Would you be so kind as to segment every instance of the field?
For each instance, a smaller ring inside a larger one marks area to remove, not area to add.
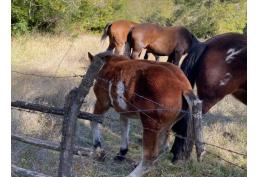
[[[66,78],[57,78],[39,77],[36,75],[55,76],[68,76],[84,74],[89,64],[87,54],[88,50],[94,54],[104,51],[107,45],[107,41],[103,44],[100,43],[100,36],[96,35],[80,35],[75,37],[62,35],[61,36],[32,34],[34,35],[12,38],[12,101],[18,100],[22,100],[30,102],[62,107],[63,105],[65,96],[71,89],[79,84],[80,78],[76,77]],[[119,150],[120,141],[118,115],[113,110],[109,110],[105,117],[102,129],[103,145],[107,155],[105,162],[100,162],[88,157],[75,156],[74,169],[78,177],[105,177],[126,176],[132,171],[136,163],[140,160],[141,152],[141,145],[140,141],[141,133],[141,128],[140,121],[136,120],[131,121],[130,142],[128,160],[121,163],[113,162],[113,158]],[[246,106],[237,101],[233,97],[228,96],[214,107],[210,111],[204,118],[204,141],[240,152],[246,153],[247,131],[246,126],[247,122],[246,118]],[[246,176],[246,170],[233,166],[209,154],[204,155],[203,162],[197,163],[194,151],[190,161],[184,164],[179,164],[175,165],[171,164],[171,154],[168,152],[161,156],[153,169],[145,177],[152,177],[160,176],[169,177],[239,177]],[[51,115],[30,113],[12,110],[12,133],[20,133],[29,136],[52,141],[59,142],[61,138],[61,129],[62,121],[61,117]],[[14,141],[12,141],[12,163],[21,167],[38,171],[48,175],[56,176],[58,167],[59,153]],[[88,121],[78,121],[77,130],[76,143],[82,146],[91,147],[91,135]],[[246,157],[230,153],[210,146],[205,146],[208,150],[246,169]],[[84,101],[88,102],[83,105],[82,110],[91,112],[95,99],[93,92],[91,92]],[[23,74],[29,74],[33,73],[34,76]],[[173,142],[173,136],[170,141]]]

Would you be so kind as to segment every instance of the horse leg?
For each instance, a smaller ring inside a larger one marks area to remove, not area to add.
[[[167,62],[173,63],[173,61],[175,58],[175,51],[173,51],[168,57]]]
[[[121,143],[120,150],[117,156],[115,156],[114,160],[117,160],[121,161],[125,159],[125,155],[126,155],[128,151],[129,137],[129,121],[127,117],[120,115],[121,134],[121,141],[122,139]]]
[[[115,48],[115,52],[113,52],[117,55],[123,55],[123,45],[121,44],[117,44]]]
[[[127,177],[140,177],[142,176],[149,171],[157,157],[159,148],[158,147],[159,143],[158,141],[159,137],[159,133],[154,130],[144,129],[143,134],[143,153],[141,162],[138,165]]]
[[[146,61],[149,57],[149,54],[146,50],[145,56],[144,54],[144,58]]]
[[[169,146],[168,138],[169,134],[169,130],[167,129],[166,129],[161,132],[159,141],[160,153],[162,153],[168,150]]]
[[[237,91],[232,94],[233,96],[244,104],[247,105],[247,94],[246,90],[239,90]]]
[[[133,50],[131,56],[132,59],[136,59],[140,57],[141,52],[144,47],[144,46],[145,45],[140,42],[136,42],[136,40],[133,46]]]
[[[99,123],[95,122],[96,121],[91,121],[90,124],[92,132],[93,143],[94,149],[102,148],[101,147],[101,137],[99,127]],[[108,107],[107,106],[103,106],[100,101],[97,100],[95,105],[94,112],[92,113],[97,114],[104,114],[108,109]]]
[[[159,61],[160,57],[159,55],[154,54],[155,60],[158,61]]]
[[[141,51],[142,50],[137,49],[133,49],[133,51],[131,57],[132,59],[136,59],[140,57]]]
[[[172,63],[178,66],[181,58],[182,57],[182,53],[178,51],[175,52],[175,57],[173,62]]]
[[[146,61],[149,57],[150,52],[146,51],[145,56],[144,54],[144,58]],[[160,57],[158,55],[154,54],[153,54],[155,58],[156,62],[157,60],[158,62]]]

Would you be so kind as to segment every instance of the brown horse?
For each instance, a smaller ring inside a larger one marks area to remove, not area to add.
[[[195,36],[185,28],[180,26],[170,27],[162,27],[157,24],[146,23],[144,24],[140,24],[132,28],[132,29],[128,35],[127,43],[126,47],[127,53],[131,53],[130,52],[132,48],[132,52],[130,57],[134,59],[138,58],[143,48],[147,49],[147,53],[152,53],[157,56],[168,56],[168,62],[172,62],[177,65],[178,65],[180,59],[183,55],[187,53],[191,47],[197,40]],[[145,60],[149,57],[145,55]]]
[[[148,171],[153,164],[159,153],[166,148],[167,137],[172,125],[174,123],[179,119],[179,114],[182,108],[183,104],[187,108],[191,106],[196,97],[193,93],[190,83],[182,71],[175,65],[168,63],[139,60],[131,60],[124,56],[117,56],[111,55],[106,52],[99,54],[93,57],[89,52],[89,57],[92,61],[96,57],[100,57],[106,62],[97,75],[94,90],[97,99],[94,110],[94,114],[104,114],[111,106],[120,114],[121,128],[121,134],[122,142],[120,147],[120,151],[116,159],[121,160],[124,158],[128,150],[129,118],[138,118],[141,120],[143,129],[143,151],[142,159],[138,166],[132,171],[128,177],[139,177]],[[91,125],[93,133],[93,143],[95,148],[101,148],[100,135],[97,122],[91,122]],[[160,109],[160,105],[162,105],[162,110]],[[154,79],[153,75],[157,76]]]
[[[199,98],[203,101],[203,114],[207,113],[214,105],[225,97],[225,96],[230,94],[243,103],[247,105],[247,40],[245,35],[234,33],[228,33],[216,36],[204,42],[200,42],[196,43],[183,62],[181,67],[191,83],[192,87],[196,83]],[[186,142],[185,140],[177,137],[171,150],[174,154],[173,161],[184,158],[181,154],[187,154],[188,157],[190,153],[183,153]],[[178,122],[172,129],[178,134],[185,136],[187,135],[187,124],[188,120],[186,116]]]
[[[104,29],[103,34],[101,38],[101,41],[104,41],[108,36],[109,38],[109,45],[107,49],[107,51],[113,51],[114,47],[115,49],[115,54],[122,55],[124,46],[127,40],[127,36],[132,27],[133,27],[138,24],[136,23],[131,21],[125,20],[120,20],[110,23],[107,24]]]

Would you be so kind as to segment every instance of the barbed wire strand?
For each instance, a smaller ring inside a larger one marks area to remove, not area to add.
[[[242,156],[247,157],[247,155],[243,153],[234,151],[230,149],[225,148],[220,146],[205,142],[200,142],[198,143],[203,143],[203,144],[217,148],[222,150],[237,154],[237,155],[241,155]],[[172,135],[181,139],[188,140],[190,139],[186,139],[188,138],[181,135],[179,135],[175,133]],[[193,141],[195,140],[190,140]]]
[[[203,142],[204,144],[210,146],[223,150],[233,153],[247,157],[247,154],[242,153],[234,151],[230,149],[229,149],[216,145],[205,142]]]
[[[76,74],[68,76],[54,76],[42,75],[36,74],[26,73],[14,70],[13,70],[10,72],[19,74],[23,75],[37,77],[52,78],[71,78],[82,77],[85,75],[78,75]]]
[[[243,170],[247,170],[247,169],[239,165],[225,159],[218,155],[207,150],[205,150],[207,153],[213,155],[214,157],[218,157],[217,158],[226,162],[229,164],[230,164]]]

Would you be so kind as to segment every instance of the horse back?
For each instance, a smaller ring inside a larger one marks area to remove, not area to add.
[[[185,28],[180,26],[170,27],[162,27],[156,24],[146,23],[145,24],[141,24],[134,27],[131,31],[131,38],[133,39],[134,43],[137,43],[143,47],[154,53],[156,53],[162,55],[169,55],[175,50],[176,50],[182,54],[187,52],[190,47],[192,43],[193,37],[192,33],[190,32]]]
[[[161,64],[150,62],[143,61],[139,60],[130,60],[117,57],[115,58],[110,58],[99,73],[97,78],[102,78],[97,80],[96,85],[104,85],[105,89],[104,89],[99,86],[96,87],[103,90],[97,92],[100,93],[106,92],[106,99],[110,99],[108,95],[110,95],[109,90],[111,88],[113,89],[111,95],[113,95],[113,100],[117,100],[117,91],[120,83],[124,89],[124,96],[127,101],[126,105],[126,109],[120,107],[118,102],[114,101],[114,108],[118,111],[134,110],[137,109],[131,105],[134,105],[139,108],[144,109],[157,109],[158,105],[153,102],[159,103],[169,108],[181,109],[182,103],[182,94],[187,91],[192,90],[191,86],[187,79],[185,78],[183,73],[178,67],[174,66],[169,66],[173,64]],[[155,102],[146,101],[145,99],[141,98],[144,97],[150,100],[152,100]],[[136,93],[142,96],[142,97],[138,97],[134,94]],[[107,85],[103,83],[103,79],[106,80]],[[108,85],[112,82],[112,86]],[[173,115],[175,116],[176,111]],[[172,113],[170,113],[172,117]]]

